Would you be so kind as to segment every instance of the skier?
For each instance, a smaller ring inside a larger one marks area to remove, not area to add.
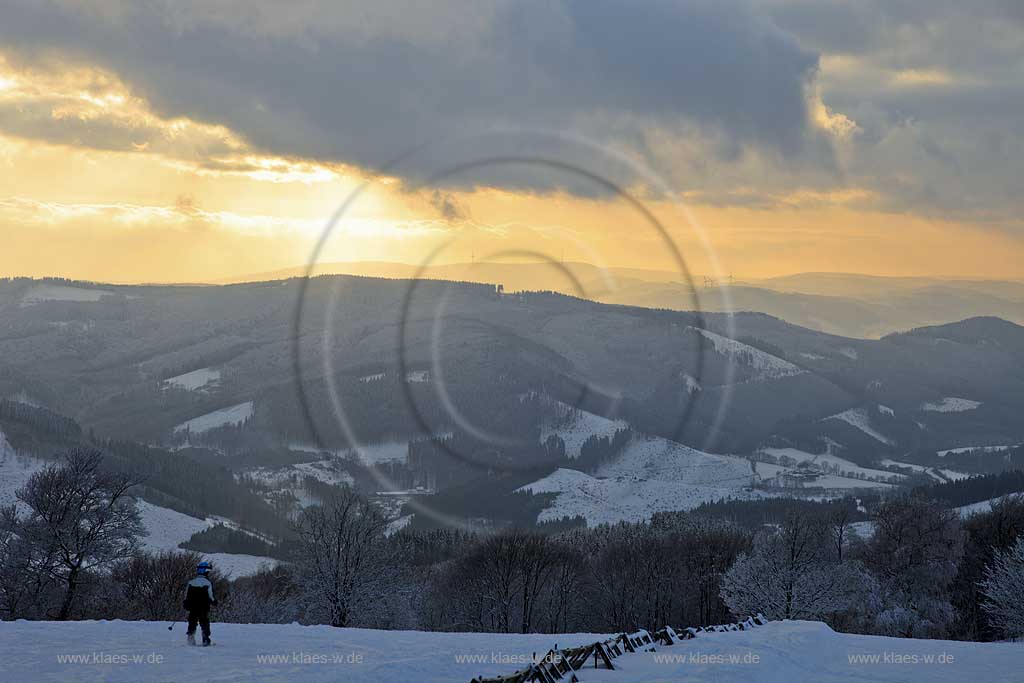
[[[187,593],[183,605],[189,614],[188,621],[187,640],[190,645],[195,645],[195,635],[197,624],[202,628],[203,646],[209,646],[211,642],[211,633],[209,621],[209,610],[211,606],[216,606],[217,602],[214,596],[213,587],[208,577],[211,567],[210,562],[202,561],[197,566],[197,576],[187,583]]]

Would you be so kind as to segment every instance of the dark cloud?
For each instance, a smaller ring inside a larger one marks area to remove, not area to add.
[[[449,193],[438,190],[434,190],[431,195],[430,203],[445,220],[452,221],[466,220],[469,217],[467,209],[459,202],[455,196]]]
[[[625,183],[632,180],[624,166],[617,167],[588,145],[553,142],[552,137],[489,135],[494,130],[523,129],[583,134],[603,145],[625,144],[645,129],[689,121],[709,136],[729,138],[733,146],[720,149],[762,148],[786,158],[800,155],[814,134],[807,125],[806,88],[815,73],[818,58],[744,3],[650,1],[641,6],[603,0],[493,4],[467,24],[468,6],[433,3],[421,31],[395,31],[376,14],[366,18],[356,11],[337,21],[346,8],[324,2],[322,19],[292,23],[286,15],[250,17],[245,3],[234,22],[204,5],[106,4],[96,8],[41,0],[8,0],[3,11],[0,40],[26,59],[54,52],[112,69],[165,116],[186,116],[231,127],[259,147],[275,153],[341,161],[376,169],[424,144],[429,146],[391,170],[418,180],[472,158],[538,154],[571,161]],[[539,189],[561,186],[586,193],[587,183],[556,171],[499,164],[450,177],[450,182],[490,182]],[[451,26],[462,26],[446,40],[440,39]]]

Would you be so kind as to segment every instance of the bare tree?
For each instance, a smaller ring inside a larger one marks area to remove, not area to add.
[[[387,523],[375,505],[349,487],[344,487],[322,504],[305,509],[298,517],[294,525],[298,543],[298,568],[306,593],[328,613],[331,625],[338,627],[348,626],[359,611],[372,602],[387,600],[389,591],[396,589],[395,572],[399,565],[391,560],[384,535]]]
[[[34,474],[16,495],[30,510],[29,518],[20,526],[27,541],[46,548],[55,556],[54,575],[64,585],[64,595],[57,617],[61,620],[69,619],[80,583],[90,570],[131,556],[137,549],[138,539],[145,531],[133,500],[128,491],[142,480],[127,474],[107,471],[102,468],[103,453],[90,449],[76,449],[66,453],[64,464],[51,466]]]
[[[182,614],[181,600],[186,583],[195,576],[196,567],[201,558],[198,553],[181,551],[168,551],[153,555],[139,554],[115,567],[112,576],[114,583],[120,590],[122,602],[121,611],[123,618],[142,619],[153,621],[172,620]],[[222,601],[225,594],[223,582],[214,575],[210,577],[215,582],[215,593]]]

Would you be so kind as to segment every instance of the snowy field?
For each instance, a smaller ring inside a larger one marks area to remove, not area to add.
[[[223,426],[242,424],[254,415],[254,403],[251,401],[215,411],[192,419],[175,427],[175,432],[186,431],[198,434]]]
[[[983,404],[980,402],[964,398],[952,397],[944,397],[940,403],[931,402],[922,404],[921,409],[925,411],[938,412],[962,412],[976,409]]]
[[[692,509],[703,503],[728,498],[761,498],[761,493],[744,490],[751,484],[754,474],[749,461],[743,458],[705,453],[662,438],[638,436],[614,459],[600,467],[595,477],[576,470],[562,468],[536,482],[523,486],[520,491],[531,490],[535,493],[558,493],[554,504],[540,513],[540,521],[556,519],[566,516],[583,515],[591,526],[606,522],[647,520],[654,512]]]
[[[937,457],[944,457],[951,454],[956,455],[967,453],[979,454],[984,454],[1000,452],[1004,452],[1014,447],[1013,446],[1001,445],[995,445],[991,446],[976,446],[960,447],[937,451]]]
[[[42,284],[31,287],[24,295],[20,306],[24,307],[44,302],[55,301],[83,303],[92,303],[100,301],[103,296],[114,295],[113,291],[98,289],[82,288],[63,285],[47,284]]]
[[[221,374],[219,370],[208,368],[204,368],[166,379],[164,384],[189,391],[195,391],[210,384],[219,382],[221,378]]]
[[[874,477],[886,480],[902,478],[902,475],[887,471],[862,467],[853,462],[830,453],[820,454],[813,454],[794,448],[763,448],[760,452],[777,457],[791,457],[799,463],[808,462],[826,471],[855,476]]]
[[[986,513],[992,509],[992,506],[1007,496],[999,496],[991,499],[955,508],[962,518],[967,518],[975,514]],[[1024,495],[1024,492],[1017,494],[1008,494],[1008,496]]]
[[[511,674],[536,653],[593,642],[606,636],[592,635],[526,635],[390,632],[291,625],[252,625],[220,624],[213,622],[214,648],[186,647],[181,624],[169,633],[164,622],[0,622],[0,655],[3,659],[5,681],[107,681],[114,683],[213,681],[220,683],[271,681],[399,683],[468,683],[473,677]],[[582,683],[678,683],[683,681],[727,683],[851,683],[870,680],[875,683],[962,682],[1008,683],[1019,680],[1024,667],[1024,645],[1017,643],[979,643],[904,639],[840,634],[817,622],[775,622],[749,631],[702,634],[695,639],[649,652],[626,654],[613,660],[616,670],[582,668],[577,675]]]
[[[326,452],[336,457],[354,457],[368,467],[378,464],[390,462],[406,462],[408,457],[409,441],[397,439],[373,444],[360,444],[357,448],[351,449],[326,451],[313,445],[294,442],[288,445],[290,450],[301,452],[318,454]],[[447,434],[438,434],[437,438],[443,438]]]

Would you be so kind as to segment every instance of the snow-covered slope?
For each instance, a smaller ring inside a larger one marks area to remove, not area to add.
[[[744,490],[754,479],[750,462],[743,458],[705,453],[661,438],[638,436],[614,459],[600,467],[596,476],[569,469],[559,469],[547,477],[520,488],[538,493],[558,493],[554,504],[541,513],[540,520],[558,519],[564,516],[584,515],[590,525],[623,520],[634,521],[648,519],[654,512],[691,509],[703,503],[730,497],[758,497],[763,494]]]
[[[987,513],[992,509],[992,505],[1002,500],[1005,496],[998,497],[963,506],[956,508],[961,517],[966,518],[972,515],[982,513]],[[1008,494],[1009,496],[1020,495],[1024,495],[1024,493],[1019,494]]]
[[[148,534],[142,540],[143,548],[149,552],[172,551],[179,550],[178,545],[190,539],[192,535],[208,528],[222,520],[212,519],[200,519],[140,500],[136,502]],[[255,574],[262,565],[276,565],[276,559],[243,554],[215,553],[204,553],[203,557],[212,562],[217,569],[223,573],[236,577]]]
[[[716,353],[729,357],[735,363],[749,367],[754,371],[754,379],[759,380],[776,379],[801,374],[805,371],[790,362],[749,345],[709,331],[701,328],[700,333],[710,341]]]
[[[211,384],[219,382],[221,378],[221,371],[210,368],[204,368],[166,379],[164,384],[189,391],[194,391]]]
[[[577,410],[562,402],[549,399],[555,416],[542,430],[540,437],[542,443],[551,435],[558,435],[564,442],[567,457],[575,458],[579,456],[583,444],[590,436],[605,437],[611,437],[620,429],[628,428],[628,423],[622,420],[613,420],[582,410]]]
[[[371,683],[468,683],[473,677],[509,675],[554,646],[572,647],[608,637],[582,634],[526,635],[372,631],[318,626],[213,624],[214,648],[186,647],[181,626],[169,633],[162,622],[0,622],[0,652],[7,681],[107,681],[111,683],[149,681],[217,681],[221,683],[299,681],[317,682],[364,681]],[[697,638],[651,652],[628,653],[614,659],[615,671],[585,667],[576,672],[581,683],[702,683],[800,683],[808,680],[835,683],[958,683],[965,681],[1004,683],[1019,681],[1024,665],[1024,648],[1020,644],[914,640],[837,633],[818,622],[789,621],[770,623],[755,630],[701,634]]]
[[[762,448],[760,452],[777,457],[789,457],[800,463],[808,463],[826,472],[861,477],[880,478],[884,480],[901,479],[901,475],[890,472],[860,466],[853,462],[830,453],[814,454],[793,448]]]
[[[951,454],[956,455],[967,453],[980,454],[1003,452],[1013,448],[1013,446],[1003,445],[995,445],[991,446],[974,446],[960,447],[937,451],[937,457],[944,457]]]
[[[254,413],[254,403],[250,401],[215,411],[192,419],[175,427],[175,432],[187,430],[192,433],[202,433],[222,426],[240,424],[252,417]]]

